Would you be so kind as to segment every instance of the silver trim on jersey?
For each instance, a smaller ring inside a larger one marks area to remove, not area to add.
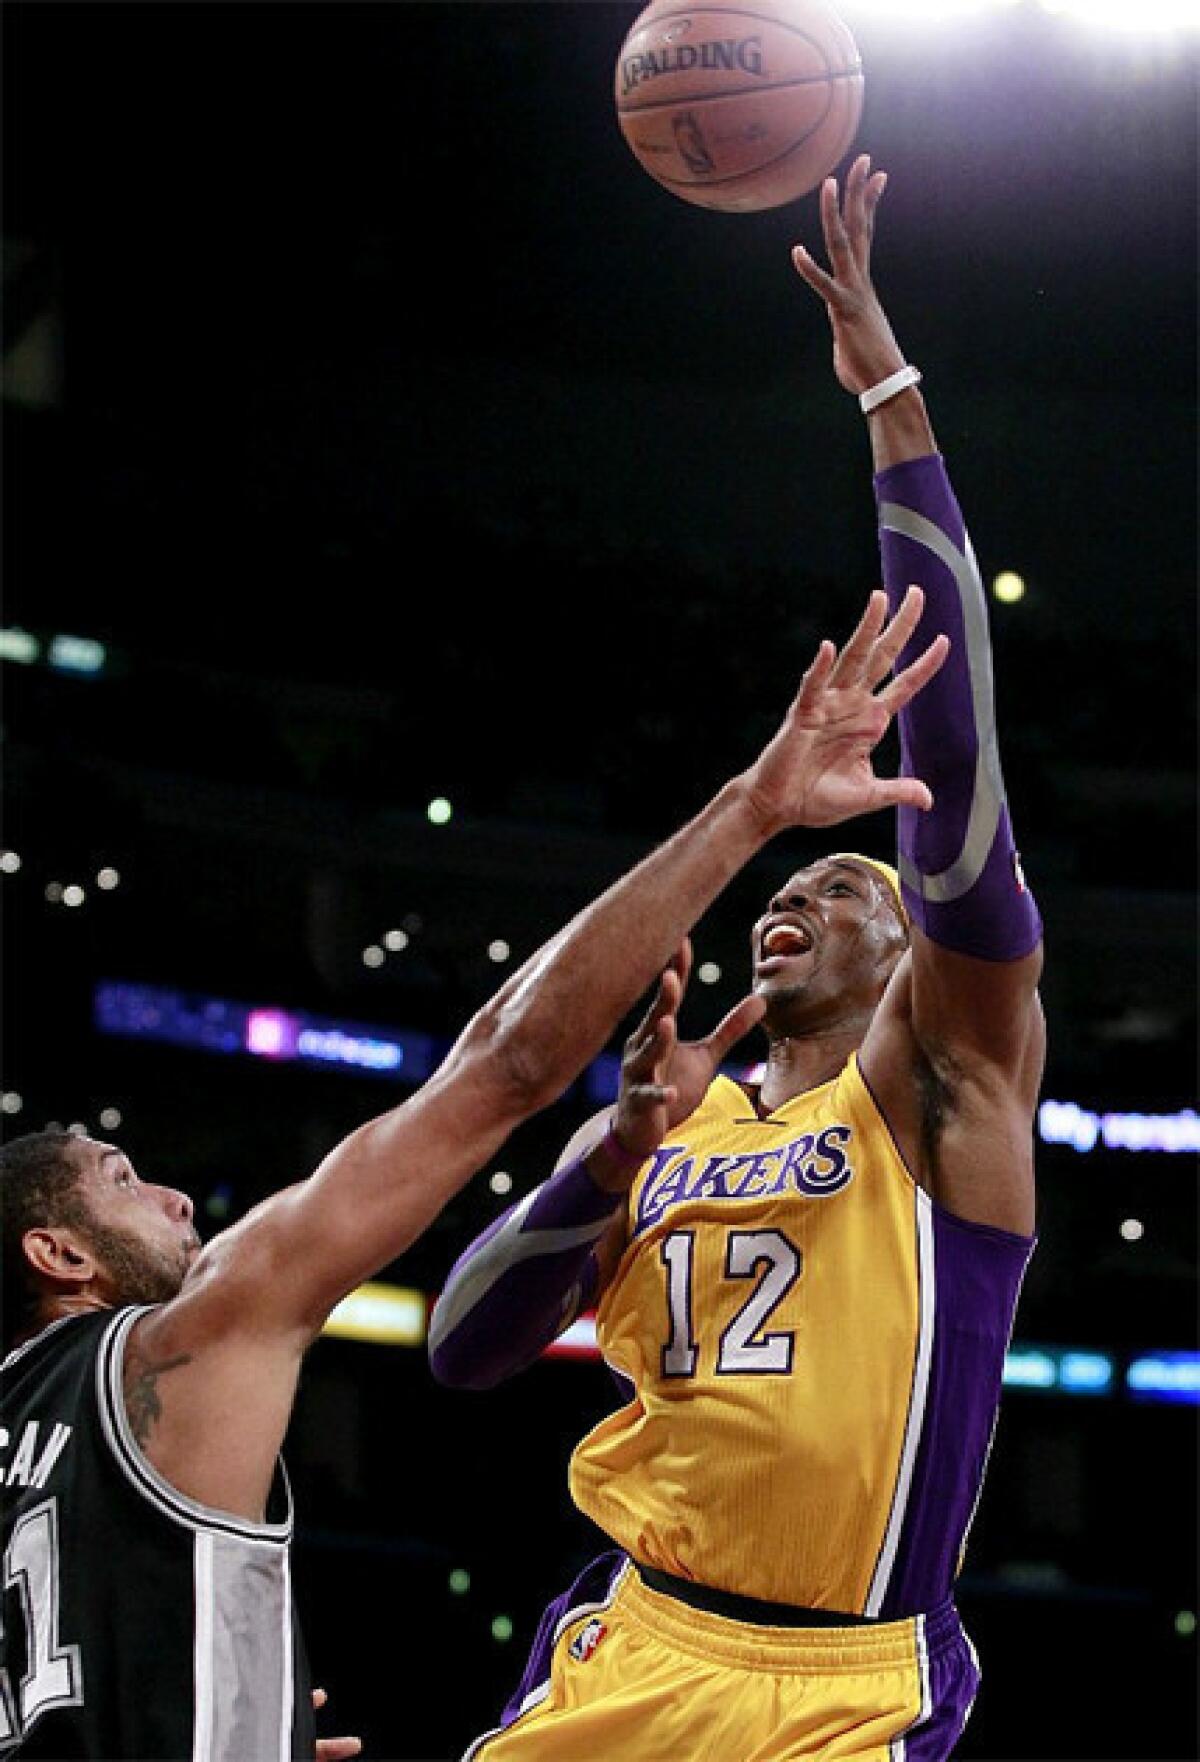
[[[246,1538],[202,1529],[196,1532],[194,1546],[195,1624],[193,1650],[195,1692],[191,1762],[290,1762],[295,1692],[290,1564],[287,1552],[265,1559],[252,1553]]]
[[[977,742],[977,756],[970,813],[960,853],[952,863],[936,875],[923,875],[901,851],[898,866],[903,883],[931,904],[943,904],[960,898],[976,885],[990,854],[1006,799],[995,724],[994,691],[986,607],[979,569],[968,537],[961,552],[942,529],[926,517],[902,505],[886,501],[880,508],[880,529],[895,533],[929,549],[953,576],[960,600]]]
[[[589,1245],[598,1240],[610,1226],[618,1204],[615,1198],[612,1211],[591,1223],[573,1227],[524,1229],[526,1218],[544,1189],[540,1185],[516,1206],[511,1215],[465,1267],[435,1307],[429,1326],[428,1351],[433,1352],[486,1297],[496,1283],[511,1269],[528,1260],[561,1253]]]

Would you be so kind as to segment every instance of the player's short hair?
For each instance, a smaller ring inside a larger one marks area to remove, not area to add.
[[[38,1291],[21,1244],[26,1231],[46,1224],[85,1227],[91,1219],[79,1181],[81,1166],[75,1151],[77,1135],[64,1131],[49,1130],[23,1135],[0,1146],[0,1340],[6,1352],[37,1318]]]

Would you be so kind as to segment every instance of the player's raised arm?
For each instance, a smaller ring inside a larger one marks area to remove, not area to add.
[[[929,1141],[928,1120],[912,1120],[907,1085],[891,1076],[910,1056],[903,1029],[910,1029],[929,1067],[928,1094],[939,1093],[944,1116],[979,1134],[974,1170],[953,1152],[923,1171],[934,1191],[966,1216],[1024,1232],[1033,1227],[1032,1167],[1028,1128],[1043,1061],[1044,1033],[1036,989],[1042,962],[1040,917],[1018,862],[998,752],[987,607],[972,548],[918,385],[921,375],[904,358],[871,280],[871,254],[875,213],[887,179],[862,155],[849,171],[842,203],[833,179],[822,187],[820,205],[829,268],[822,268],[803,246],[792,254],[796,270],[824,300],[833,332],[835,372],[844,388],[858,397],[869,424],[885,588],[894,605],[915,581],[924,589],[925,607],[913,641],[950,637],[950,659],[928,690],[898,715],[903,772],[919,775],[932,789],[933,806],[926,815],[898,810],[898,865],[912,928],[912,954],[879,1012],[863,1050],[863,1067],[919,1163]]]
[[[778,832],[793,824],[824,825],[903,800],[922,807],[929,795],[919,779],[876,777],[870,757],[894,713],[932,676],[944,657],[938,642],[892,678],[893,663],[920,616],[920,594],[909,595],[891,620],[878,593],[845,649],[824,641],[777,733],[749,768],[732,778],[698,815],[577,916],[518,971],[468,1025],[437,1072],[413,1098],[348,1135],[307,1180],[267,1200],[203,1250],[177,1298],[143,1318],[131,1341],[126,1378],[151,1394],[143,1446],[170,1481],[204,1503],[234,1511],[258,1508],[286,1425],[301,1354],[340,1297],[399,1255],[523,1119],[552,1102],[603,1047],[610,1033],[730,878]],[[235,1410],[244,1418],[232,1443],[226,1421]]]
[[[466,1387],[491,1386],[529,1363],[601,1290],[622,1244],[625,1197],[638,1171],[673,1125],[694,1111],[726,1054],[762,1014],[756,999],[745,999],[702,1041],[679,1044],[675,1020],[689,971],[690,951],[685,942],[663,974],[646,1014],[626,1044],[617,1109],[588,1123],[568,1145],[552,1177],[509,1210],[466,1249],[453,1268],[431,1318],[430,1355],[433,1372],[443,1382]],[[914,588],[889,619],[883,592],[873,593],[859,625],[841,648],[823,641],[785,725],[755,767],[759,781],[773,798],[790,800],[796,823],[817,828],[903,802],[919,813],[929,806],[930,795],[918,777],[876,778],[870,756],[894,715],[931,679],[946,658],[947,641],[938,638],[885,684],[921,615],[922,595]]]

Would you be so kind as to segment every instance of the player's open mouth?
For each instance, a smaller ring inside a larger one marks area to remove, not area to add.
[[[777,963],[809,953],[814,946],[811,932],[804,925],[790,922],[773,924],[761,937],[759,965],[760,969],[771,967]]]

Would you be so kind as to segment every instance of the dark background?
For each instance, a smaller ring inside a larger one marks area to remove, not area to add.
[[[5,625],[99,638],[110,653],[99,678],[4,664],[5,843],[23,866],[2,875],[7,1131],[122,1112],[117,1138],[146,1172],[190,1190],[213,1226],[309,1168],[343,1132],[399,1096],[380,1082],[102,1039],[90,1027],[94,983],[121,978],[449,1035],[504,976],[485,948],[502,935],[518,960],[758,751],[821,635],[845,633],[878,572],[863,420],[831,376],[825,315],[789,266],[793,241],[819,242],[815,197],[756,216],[715,215],[668,196],[639,169],[614,126],[610,70],[637,7],[623,4],[41,4],[4,6]],[[1020,5],[979,20],[910,25],[846,6],[868,70],[860,145],[891,173],[876,249],[878,281],[925,389],[985,573],[1019,568],[1029,595],[992,611],[1004,766],[1026,867],[1047,918],[1048,1095],[1098,1109],[1178,1110],[1195,1099],[1196,36],[1109,36]],[[569,1448],[613,1400],[601,1366],[550,1361],[489,1396],[435,1388],[419,1353],[327,1340],[311,1354],[289,1451],[303,1523],[295,1568],[317,1675],[372,1758],[450,1758],[497,1715],[544,1603],[600,1545],[564,1489]],[[986,1673],[963,1758],[1195,1757],[1194,1644],[1174,1623],[1197,1604],[1193,1411],[1010,1393],[960,1597]],[[1018,1323],[1019,1339],[1128,1352],[1196,1345],[1194,1159],[1042,1148],[1040,1243]],[[703,1026],[739,994],[748,924],[777,877],[821,848],[796,835],[760,860],[700,925],[696,947],[724,976],[687,1000],[685,1026]],[[390,1275],[433,1293],[458,1252],[500,1205],[483,1173]],[[575,1090],[497,1158],[523,1193],[592,1105]],[[411,945],[372,971],[360,951],[403,922]],[[861,849],[888,853],[884,816],[855,830]],[[78,910],[46,900],[50,881],[87,885]],[[440,829],[423,812],[440,793],[456,811]],[[92,885],[104,862],[123,877],[111,894]]]

